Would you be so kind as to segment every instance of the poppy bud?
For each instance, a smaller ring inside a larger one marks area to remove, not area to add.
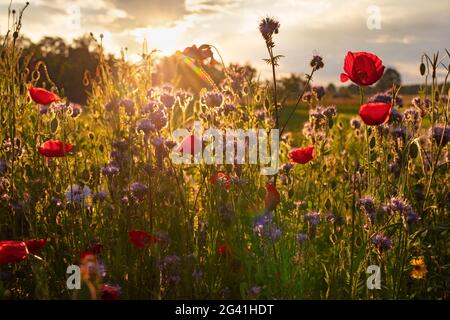
[[[422,62],[420,66],[420,74],[423,76],[424,75],[426,71],[426,67],[424,63]]]

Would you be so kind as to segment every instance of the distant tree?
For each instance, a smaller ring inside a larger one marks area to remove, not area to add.
[[[384,91],[390,89],[394,83],[398,85],[401,85],[401,77],[400,73],[396,70],[392,68],[387,68],[384,73],[382,77],[378,82],[376,85],[376,89],[379,91]]]
[[[336,86],[332,83],[330,83],[326,88],[326,94],[330,96],[335,96],[337,92]]]
[[[306,83],[302,78],[301,75],[292,73],[289,77],[285,77],[280,79],[279,82],[280,83],[279,87],[279,91],[280,95],[284,97],[289,98],[297,97],[300,91],[302,90]]]

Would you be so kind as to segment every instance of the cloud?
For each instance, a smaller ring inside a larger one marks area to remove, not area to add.
[[[339,82],[338,76],[341,71],[344,57],[347,51],[369,51],[379,55],[387,66],[399,68],[406,83],[419,81],[415,66],[424,52],[442,51],[448,37],[450,1],[398,0],[394,2],[389,0],[339,0],[148,0],[34,0],[25,14],[23,32],[34,40],[44,35],[62,36],[68,40],[89,32],[105,34],[105,47],[118,55],[121,47],[128,47],[130,55],[140,53],[143,39],[147,39],[151,48],[161,48],[167,53],[194,44],[211,43],[219,48],[226,62],[249,62],[259,68],[263,76],[268,76],[270,71],[262,60],[268,54],[257,28],[259,20],[266,15],[275,16],[281,23],[280,33],[276,37],[276,52],[285,56],[279,68],[280,75],[292,72],[306,72],[312,54],[317,51],[324,56],[325,68],[320,71],[316,79],[317,83]],[[370,30],[366,24],[372,7],[379,9],[381,30]],[[4,32],[6,25],[6,10],[9,0],[0,0],[0,25]],[[77,28],[77,16],[67,11],[70,6],[79,8],[79,24]],[[16,6],[25,2],[17,0]]]

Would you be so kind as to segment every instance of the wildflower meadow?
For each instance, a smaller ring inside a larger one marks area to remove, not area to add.
[[[123,57],[110,62],[103,46],[103,36],[92,35],[96,60],[95,72],[85,72],[81,81],[87,95],[86,105],[73,102],[65,95],[65,88],[54,81],[44,61],[29,64],[31,57],[22,49],[21,28],[28,20],[22,15],[30,9],[26,6],[10,15],[8,30],[2,29],[0,71],[0,299],[148,299],[157,300],[180,299],[449,299],[449,266],[450,154],[449,99],[450,51],[428,52],[417,58],[416,75],[420,88],[413,94],[402,94],[403,87],[393,81],[388,89],[375,93],[374,88],[383,76],[390,59],[375,52],[351,51],[341,57],[342,72],[334,76],[343,85],[352,84],[358,91],[346,102],[329,94],[314,81],[327,67],[327,58],[313,53],[304,66],[304,86],[294,91],[281,90],[278,70],[284,59],[278,40],[283,31],[283,18],[265,17],[253,24],[260,34],[261,50],[259,59],[264,58],[270,77],[262,80],[249,66],[228,63],[218,44],[194,44],[176,51],[173,77],[159,81],[155,78],[156,51],[144,50],[140,61],[132,64]],[[180,86],[180,77],[187,74],[201,86]]]

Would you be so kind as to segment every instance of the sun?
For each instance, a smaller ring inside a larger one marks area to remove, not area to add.
[[[147,41],[149,49],[156,49],[160,51],[162,55],[170,55],[174,53],[181,48],[181,41],[182,37],[186,30],[184,26],[180,25],[176,25],[172,27],[141,28],[133,30],[131,34],[135,37],[136,41],[141,42]]]

